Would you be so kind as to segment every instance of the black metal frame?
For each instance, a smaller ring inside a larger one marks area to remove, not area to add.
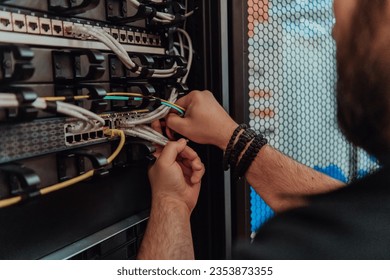
[[[196,148],[206,166],[206,172],[202,184],[202,188],[198,204],[192,216],[192,225],[195,253],[197,259],[223,259],[230,258],[231,254],[231,239],[230,190],[229,186],[225,186],[224,172],[222,166],[222,159],[223,155],[221,151],[214,147],[208,146],[196,146]],[[194,35],[194,48],[197,52],[189,80],[189,87],[192,89],[206,89],[211,91],[219,102],[223,104],[226,99],[226,91],[224,85],[224,72],[222,68],[222,45],[221,40],[216,40],[224,35],[226,31],[221,29],[221,23],[215,20],[222,18],[221,12],[225,4],[223,0],[216,1],[200,0],[194,3],[198,6],[201,13],[196,13],[193,18],[190,18],[187,26],[189,33]],[[200,36],[196,34],[203,34],[203,39],[198,37]]]
[[[117,172],[114,187],[112,181],[103,179],[92,182],[82,182],[68,189],[32,202],[2,210],[0,214],[3,229],[0,233],[3,246],[0,258],[19,259],[17,258],[30,259],[41,258],[67,245],[80,240],[138,213],[147,210],[150,204],[150,193],[146,173],[146,167],[137,167],[136,169]],[[230,183],[224,180],[229,177],[224,172],[222,166],[222,152],[215,147],[194,145],[206,166],[207,172],[204,177],[198,205],[192,216],[192,227],[196,259],[223,259],[230,258],[232,241],[231,232],[231,216]],[[227,37],[226,15],[227,11],[226,1],[195,0],[194,4],[200,8],[187,24],[190,34],[194,35],[194,48],[197,52],[188,85],[192,89],[207,89],[213,92],[217,100],[226,106],[228,94],[226,61],[227,51],[226,47]],[[42,235],[46,235],[45,242],[41,243]],[[54,220],[56,225],[52,227]],[[140,194],[142,198],[138,199]]]
[[[249,123],[249,117],[248,110],[249,106],[248,85],[248,30],[247,25],[248,11],[247,13],[248,6],[246,1],[234,0],[229,0],[230,37],[230,66],[231,64],[230,73],[230,115],[239,123]],[[249,238],[250,234],[250,194],[248,184],[243,180],[232,186],[232,208],[233,240]]]

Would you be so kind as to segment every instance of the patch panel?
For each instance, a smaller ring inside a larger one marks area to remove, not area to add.
[[[72,134],[66,134],[65,137],[65,142],[66,146],[72,146],[77,145],[89,143],[87,144],[90,144],[107,138],[104,135],[103,130],[98,130],[96,131],[92,131],[80,133]]]
[[[0,142],[4,143],[0,150],[0,164],[33,156],[43,153],[54,153],[72,147],[76,147],[106,141],[107,139],[103,132],[103,127],[96,124],[94,128],[77,131],[77,128],[81,125],[80,121],[73,119],[68,119],[64,120],[59,118],[50,120],[43,119],[39,119],[30,123],[25,123],[10,125],[6,125],[0,126]],[[105,126],[112,129],[119,128],[122,121],[137,118],[139,114],[145,111],[116,112],[99,115],[106,121]],[[23,143],[36,143],[33,145],[26,145]],[[5,141],[10,138],[14,139],[14,141]],[[39,132],[41,130],[44,132]]]
[[[84,122],[78,121],[74,121],[68,122],[64,125],[64,137],[66,146],[73,146],[83,144],[89,144],[106,139],[106,137],[103,132],[104,127],[100,126],[98,122],[95,121],[94,126],[90,129],[81,129],[80,127],[86,126]],[[107,118],[106,123],[106,127],[110,127],[110,122]]]
[[[63,19],[57,17],[51,20],[50,15],[35,13],[28,13],[22,10],[16,10],[9,8],[4,8],[0,13],[0,31],[27,33],[33,35],[39,35],[83,39],[85,38],[77,38],[72,34],[66,32],[67,28],[73,25],[85,25],[98,27],[102,28],[111,34],[115,39],[124,44],[128,44],[155,47],[162,47],[160,34],[150,34],[144,31],[131,30],[135,28],[128,26],[122,27],[121,29],[101,24],[102,23],[91,23],[91,21]],[[157,39],[149,39],[152,37]]]

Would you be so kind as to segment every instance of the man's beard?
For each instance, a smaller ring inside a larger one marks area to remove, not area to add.
[[[389,36],[384,40],[379,29],[382,25],[375,21],[371,22],[367,20],[366,14],[361,15],[357,12],[351,33],[344,37],[344,41],[338,43],[337,58],[338,81],[337,86],[337,100],[338,106],[337,110],[339,125],[349,141],[363,148],[373,155],[380,157],[384,154],[390,154],[390,100],[389,96],[390,72],[390,40]]]

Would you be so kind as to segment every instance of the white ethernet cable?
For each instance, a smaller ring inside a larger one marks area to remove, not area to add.
[[[187,71],[186,75],[182,78],[181,82],[184,83],[186,83],[190,70],[192,66],[193,60],[193,46],[191,38],[187,32],[183,29],[178,28],[177,31],[185,36],[186,39],[188,44],[188,52],[187,67]],[[180,54],[183,56],[184,56],[184,52]],[[180,43],[183,44],[182,40],[180,40]],[[184,49],[184,45],[183,48],[181,45],[181,49]]]
[[[162,23],[171,23],[175,20],[175,16],[171,14],[157,11],[155,17],[151,20]],[[142,4],[139,1],[135,0],[128,0],[132,6],[133,5],[136,9],[137,8]],[[195,11],[187,12],[187,8],[186,6],[186,11],[184,15],[182,16],[187,17],[188,17],[192,15],[194,12]],[[151,1],[156,3],[160,3],[162,2],[156,1]],[[187,6],[187,3],[186,4]]]
[[[131,128],[123,130],[125,134],[129,136],[141,138],[151,142],[155,143],[159,145],[164,146],[168,143],[169,140],[165,137],[162,135],[155,135],[154,133],[150,133],[150,132],[141,127],[134,127],[132,128]]]
[[[137,125],[150,123],[154,121],[162,118],[166,116],[169,112],[171,108],[161,106],[152,112],[147,114],[144,114],[136,116],[132,119],[121,122],[120,126],[125,128],[129,128]],[[187,73],[182,79],[178,79],[179,82],[185,83],[187,80],[190,68],[191,68],[193,60],[193,48],[192,41],[189,35],[185,30],[181,29],[177,29],[179,36],[184,35],[188,45]],[[169,100],[168,101],[172,103],[176,102],[178,95],[176,89],[172,89]],[[184,45],[182,38],[179,42]],[[180,54],[184,56],[184,52]],[[184,47],[180,49],[184,49],[185,45]]]
[[[105,31],[103,29],[90,26],[78,26],[74,25],[68,27],[67,31],[72,33],[83,38],[87,38],[91,36],[97,39],[103,43],[113,51],[124,64],[127,68],[139,75],[142,73],[142,67],[136,64],[129,56],[122,44],[121,45],[118,41]],[[171,77],[176,74],[178,68],[176,63],[173,68],[167,69],[149,69],[153,72],[152,77],[159,78],[167,78]]]
[[[175,18],[174,15],[166,13],[158,12],[156,12],[156,16],[152,19],[161,22],[168,23],[172,22]],[[132,6],[133,5],[136,9],[137,8],[142,4],[139,1],[135,0],[128,0]]]
[[[59,101],[55,101],[56,107],[57,112],[65,115],[79,119],[86,122],[90,122],[92,119],[98,121],[102,127],[105,123],[104,119],[97,115],[85,109],[75,105]],[[20,105],[16,95],[12,93],[0,93],[0,108],[18,108]],[[31,104],[31,106],[37,109],[44,110],[48,109],[48,102],[42,98],[36,98]]]

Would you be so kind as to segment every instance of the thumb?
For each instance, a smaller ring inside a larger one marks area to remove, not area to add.
[[[170,113],[166,118],[166,121],[167,127],[179,133],[179,134],[186,135],[185,131],[189,126],[189,121],[185,117],[183,118],[174,113]]]
[[[175,163],[178,156],[185,148],[187,144],[187,141],[183,139],[178,140],[180,141],[174,142],[175,141],[170,142],[166,145],[157,161],[157,162],[162,163],[169,166]]]

